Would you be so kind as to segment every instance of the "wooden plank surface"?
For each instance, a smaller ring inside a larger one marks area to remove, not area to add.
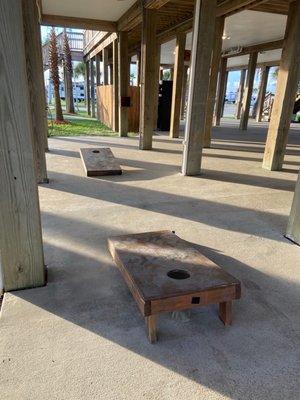
[[[81,148],[80,153],[87,176],[91,177],[93,176],[114,175],[118,175],[122,174],[122,170],[120,166],[114,156],[110,148]]]
[[[198,251],[194,245],[180,238],[170,231],[162,231],[113,237],[108,239],[109,249],[112,255],[140,308],[144,315],[149,315],[172,310],[190,308],[202,305],[229,301],[240,297],[240,282]],[[170,271],[184,271],[190,276],[185,279],[175,279],[169,276]]]

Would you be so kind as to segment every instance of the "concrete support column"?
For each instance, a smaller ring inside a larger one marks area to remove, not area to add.
[[[156,10],[143,8],[142,15],[142,31],[141,54],[141,77],[140,112],[140,149],[145,150],[151,150],[152,148],[153,125],[154,117],[154,107],[156,94],[153,89],[156,87],[158,76],[157,63],[153,62],[157,57],[156,25],[157,19]]]
[[[180,118],[180,111],[182,92],[184,72],[184,56],[186,40],[186,33],[180,33],[177,35],[176,42],[175,54],[174,71],[173,88],[172,95],[171,116],[170,127],[170,138],[179,138]]]
[[[263,162],[263,168],[271,170],[280,170],[282,167],[291,119],[297,88],[300,78],[300,1],[295,1],[290,4],[281,61],[279,68],[277,87],[268,133]]]
[[[118,76],[119,72],[118,57],[118,40],[115,40],[112,45],[113,47],[113,129],[115,132],[119,131],[119,91]]]
[[[90,62],[90,88],[91,106],[91,115],[94,119],[96,115],[95,98],[95,72],[94,59],[91,59]]]
[[[0,85],[1,89],[0,104],[1,121],[0,126],[0,180],[1,184],[0,197],[0,220],[1,232],[0,236],[1,266],[4,290],[8,291],[45,285],[45,274],[39,204],[35,170],[32,137],[33,128],[32,121],[31,103],[27,79],[27,70],[24,42],[24,24],[22,12],[22,2],[18,0],[0,0],[0,56],[1,62]]]
[[[108,48],[104,48],[102,51],[102,55],[103,69],[103,83],[104,85],[108,85]]]
[[[48,137],[47,139],[48,129],[44,81],[42,53],[38,8],[35,0],[22,0],[24,27],[25,50],[28,82],[30,98],[30,104],[32,123],[33,143],[37,181],[39,183],[48,183],[45,152],[48,147]]]
[[[224,58],[221,58],[220,67],[219,78],[217,94],[216,106],[215,117],[214,125],[219,126],[223,112],[226,90],[228,74],[227,73],[227,58],[222,57]]]
[[[261,122],[262,118],[264,104],[266,93],[267,86],[270,68],[270,67],[267,66],[262,68],[260,85],[258,93],[258,99],[256,115],[256,122]]]
[[[214,111],[216,99],[216,94],[218,78],[218,74],[220,66],[221,59],[222,45],[222,37],[224,29],[224,24],[225,18],[223,17],[216,18],[214,40],[213,52],[211,61],[209,83],[209,88],[207,101],[206,118],[204,134],[204,138],[203,147],[210,147],[211,143],[211,134],[213,122]],[[223,86],[225,88],[225,82]]]
[[[250,54],[249,58],[248,69],[245,87],[242,105],[241,111],[241,115],[239,129],[243,130],[247,130],[250,110],[252,94],[256,68],[258,54],[259,53],[255,52]]]
[[[119,133],[121,137],[126,137],[128,133],[128,105],[127,103],[129,99],[129,68],[128,45],[128,32],[119,31],[118,52],[118,75],[119,97]]]
[[[288,238],[299,245],[300,245],[300,173],[299,173],[297,182],[296,184],[294,196],[291,210],[288,223],[286,237]]]
[[[87,61],[85,64],[85,101],[88,115],[91,115],[91,110],[90,91],[90,61]]]
[[[241,72],[239,85],[238,94],[236,102],[236,111],[235,115],[236,119],[240,119],[241,113],[242,103],[244,92],[245,83],[246,75],[246,69],[242,69]]]
[[[181,104],[180,119],[183,120],[184,120],[185,116],[186,96],[187,85],[188,75],[188,68],[190,68],[186,65],[184,66],[183,79],[182,91]]]
[[[205,125],[207,96],[208,95],[209,77],[210,65],[214,39],[217,0],[196,0],[194,14],[192,53],[190,72],[189,94],[184,146],[182,172],[185,175],[196,175],[200,173],[201,167],[203,138]]]

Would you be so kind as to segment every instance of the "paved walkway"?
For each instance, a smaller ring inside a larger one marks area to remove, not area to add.
[[[137,139],[82,137],[51,139],[48,166],[51,183],[40,187],[40,195],[46,262],[50,273],[47,287],[6,294],[1,312],[0,353],[0,375],[1,399],[20,400],[95,400],[136,400],[216,399],[267,400],[299,400],[299,356],[300,248],[285,239],[284,234],[300,162],[300,126],[294,125],[291,130],[284,171],[270,172],[261,169],[266,127],[253,124],[248,132],[240,132],[226,120],[221,128],[215,129],[212,149],[205,150],[202,175],[198,177],[181,177],[180,170],[182,147],[181,140],[170,141],[166,136],[155,136],[154,151],[137,151]],[[234,304],[233,327],[225,328],[219,320],[215,306],[194,310],[190,321],[185,323],[172,319],[170,315],[161,316],[158,323],[159,342],[152,346],[147,341],[142,318],[120,274],[113,264],[107,250],[106,238],[111,235],[155,230],[172,229],[181,237],[198,245],[204,253],[242,281],[243,285],[242,299]],[[78,150],[81,146],[110,146],[124,168],[124,175],[99,179],[85,178]]]

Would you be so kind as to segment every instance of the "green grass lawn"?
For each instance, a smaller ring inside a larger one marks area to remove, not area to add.
[[[118,136],[118,133],[113,131],[105,125],[94,118],[91,118],[83,108],[80,108],[75,115],[68,115],[64,113],[64,118],[67,123],[65,124],[56,124],[54,121],[54,111],[51,106],[48,115],[48,137],[59,136],[78,136],[82,135],[97,136]],[[134,133],[130,133],[129,136],[137,136]]]

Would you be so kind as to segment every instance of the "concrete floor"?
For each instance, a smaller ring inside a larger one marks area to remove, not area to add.
[[[170,141],[166,136],[155,136],[153,151],[144,152],[137,150],[137,139],[88,137],[57,138],[49,140],[51,152],[47,154],[50,184],[39,187],[40,193],[46,262],[50,273],[47,287],[6,294],[2,305],[0,342],[1,364],[1,399],[26,400],[57,399],[61,400],[122,399],[174,400],[179,399],[256,399],[299,399],[299,364],[300,248],[283,237],[292,200],[295,181],[300,163],[300,126],[294,125],[291,130],[285,165],[283,172],[269,172],[261,169],[266,126],[252,124],[248,132],[239,132],[231,122],[223,121],[223,127],[215,129],[212,149],[205,150],[202,175],[198,177],[184,177],[179,174],[182,149],[181,140]],[[190,321],[183,323],[166,314],[159,319],[159,343],[150,345],[145,335],[144,322],[120,274],[111,260],[106,244],[107,236],[171,228],[181,237],[198,245],[204,253],[242,281],[243,285],[242,299],[234,304],[234,321],[232,327],[225,328],[219,320],[215,306],[193,310]],[[124,168],[124,175],[99,179],[85,177],[78,151],[81,146],[110,146]]]

